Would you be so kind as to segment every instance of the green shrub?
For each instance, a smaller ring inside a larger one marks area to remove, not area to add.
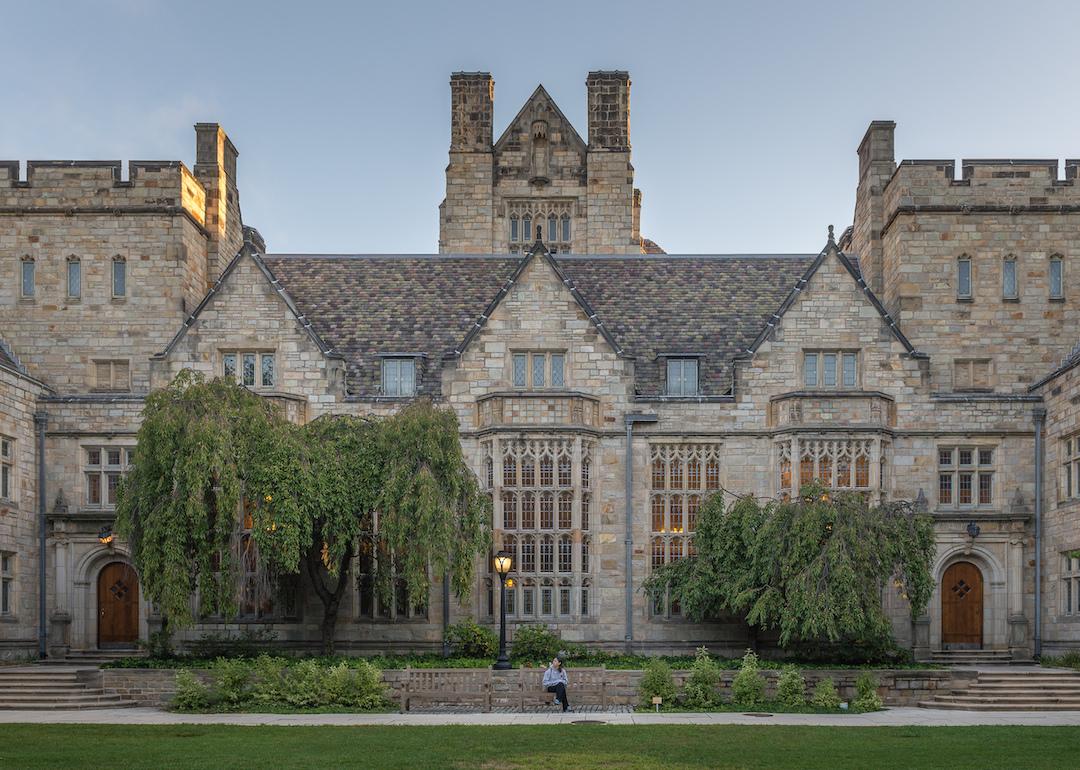
[[[177,671],[175,678],[176,691],[172,701],[173,708],[184,711],[191,711],[204,710],[210,706],[210,689],[198,679],[190,670],[182,669]]]
[[[381,677],[381,671],[366,661],[360,661],[359,665],[353,667],[343,663],[325,670],[326,680],[324,690],[328,704],[361,709],[372,709],[387,705],[386,689]]]
[[[720,700],[717,688],[720,681],[720,669],[718,665],[708,653],[705,647],[701,647],[697,651],[694,662],[684,686],[683,695],[684,703],[690,708],[709,708],[717,704]]]
[[[831,678],[825,678],[816,685],[811,701],[812,705],[817,708],[825,710],[835,710],[839,709],[841,701],[836,689],[835,684]]]
[[[324,667],[314,660],[303,660],[287,669],[283,689],[284,699],[287,704],[300,708],[310,708],[323,705],[327,702],[326,678],[324,674]]]
[[[733,702],[742,706],[754,706],[763,702],[766,682],[758,667],[758,657],[753,651],[748,650],[743,657],[741,666],[732,683],[732,696]]]
[[[662,660],[654,659],[649,662],[645,668],[643,677],[639,686],[639,701],[641,706],[649,709],[653,708],[652,698],[657,696],[663,699],[662,709],[674,708],[677,692],[670,666]]]
[[[217,658],[211,668],[216,694],[221,701],[228,706],[235,707],[247,701],[250,694],[250,682],[252,674],[252,666],[250,662],[240,659]]]
[[[253,679],[251,694],[252,700],[261,704],[271,704],[283,702],[285,698],[285,675],[287,663],[285,659],[262,654],[251,663]]]
[[[546,664],[560,652],[564,652],[569,659],[578,659],[588,657],[588,652],[583,645],[564,642],[558,634],[551,631],[544,625],[527,625],[515,629],[511,652],[511,657],[525,662]]]
[[[777,686],[777,699],[784,705],[790,707],[801,707],[806,705],[806,683],[799,670],[794,665],[785,665],[781,670]]]
[[[498,636],[490,629],[481,625],[470,619],[447,627],[446,639],[450,646],[454,655],[472,658],[494,658],[498,652]]]
[[[859,676],[856,682],[856,697],[853,704],[856,709],[863,711],[876,711],[883,709],[883,702],[877,691],[878,683],[875,677],[867,671]]]

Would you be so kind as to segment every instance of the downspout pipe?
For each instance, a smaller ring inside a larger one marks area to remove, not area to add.
[[[628,655],[632,652],[633,632],[633,596],[634,590],[632,572],[633,544],[633,426],[640,423],[646,424],[659,422],[657,414],[630,413],[625,415],[625,426],[626,430],[625,443],[625,558],[625,644]]]
[[[38,644],[39,657],[44,660],[47,656],[47,624],[46,611],[47,565],[46,543],[47,537],[45,439],[47,423],[47,414],[44,410],[34,414],[34,420],[37,431],[37,468],[38,472],[37,495],[39,526],[39,621]]]
[[[1033,409],[1033,415],[1035,439],[1034,443],[1035,487],[1034,497],[1035,515],[1035,573],[1034,600],[1035,604],[1034,635],[1034,654],[1037,659],[1042,653],[1042,565],[1043,533],[1042,526],[1044,449],[1043,436],[1046,413],[1046,409],[1040,406]]]

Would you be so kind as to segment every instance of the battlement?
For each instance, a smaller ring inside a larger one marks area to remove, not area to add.
[[[1080,159],[1065,159],[1063,176],[1059,174],[1058,159],[973,159],[960,161],[961,176],[956,176],[956,160],[902,160],[883,189],[886,223],[897,211],[944,211],[953,209],[965,212],[984,210],[988,212],[1031,210],[1037,211],[1074,207],[1080,212]]]
[[[157,209],[166,214],[170,208],[185,211],[202,226],[206,221],[206,190],[181,161],[128,161],[128,178],[124,180],[123,161],[33,160],[26,162],[25,179],[20,175],[20,161],[0,161],[0,210],[15,214],[31,210],[40,213],[94,213],[136,211],[148,213]]]

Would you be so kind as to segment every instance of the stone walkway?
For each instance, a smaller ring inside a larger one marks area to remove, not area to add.
[[[452,713],[316,714],[181,714],[147,708],[125,708],[67,711],[30,711],[0,710],[0,723],[113,724],[337,725],[342,726],[387,725],[502,725],[571,724],[575,722],[617,724],[761,724],[839,726],[959,726],[992,725],[1080,726],[1080,711],[1064,712],[980,712],[907,708],[892,708],[877,712],[857,715],[789,714],[761,716],[739,713],[667,713],[655,714],[620,711],[586,711],[578,713]]]

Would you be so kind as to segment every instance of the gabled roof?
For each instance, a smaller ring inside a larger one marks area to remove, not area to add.
[[[534,258],[544,259],[571,294],[577,304],[604,339],[619,357],[633,357],[624,355],[623,349],[606,328],[586,299],[578,290],[573,282],[539,239],[533,246],[520,260],[514,271],[475,322],[459,345],[452,352],[454,357],[460,356],[467,348],[474,337],[478,334],[499,304],[508,294],[530,261]]]
[[[586,144],[541,83],[526,101],[504,130],[493,146],[497,150],[506,143],[513,134],[513,130],[525,116],[535,102],[540,98],[544,98],[552,112],[564,123],[567,129],[567,138],[570,143],[576,145],[583,153],[586,149]]]
[[[665,385],[665,358],[680,353],[703,353],[699,373],[703,397],[722,396],[730,392],[732,358],[747,347],[815,255],[560,255],[554,259],[544,256],[585,313],[622,356],[635,359],[636,392],[645,396],[662,395]],[[522,267],[523,258],[510,255],[290,255],[265,255],[264,260],[323,339],[345,357],[350,392],[357,397],[377,397],[381,383],[381,359],[392,353],[419,354],[419,395],[440,396],[443,357],[453,357],[484,322]]]
[[[1033,391],[1039,388],[1070,370],[1080,365],[1080,342],[1078,342],[1066,357],[1063,358],[1060,365],[1046,376],[1039,380],[1029,387],[1029,391]]]
[[[896,322],[866,283],[857,264],[837,247],[833,234],[833,228],[830,224],[827,245],[810,264],[778,308],[772,315],[750,345],[739,357],[750,358],[769,337],[786,312],[802,294],[811,279],[828,256],[834,255],[856,282],[866,298],[876,310],[893,335],[904,347],[912,358],[928,358],[927,354],[918,351],[902,332]]]
[[[53,392],[51,387],[42,381],[31,375],[5,340],[0,336],[0,367],[14,373],[20,377],[39,386],[49,393]]]
[[[217,295],[244,258],[250,258],[270,284],[274,291],[284,302],[303,329],[323,354],[334,359],[342,357],[320,337],[304,314],[299,310],[292,298],[276,278],[257,249],[262,239],[256,234],[250,235],[245,228],[245,242],[194,310],[183,323],[181,327],[162,351],[153,357],[159,359],[168,357],[194,324],[213,298]]]

